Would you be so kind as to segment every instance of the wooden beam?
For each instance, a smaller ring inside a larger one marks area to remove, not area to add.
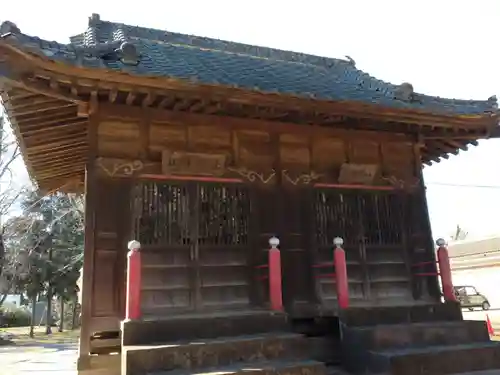
[[[59,168],[50,170],[51,169],[36,174],[36,177],[42,179],[52,178],[56,179],[57,178],[61,178],[65,177],[72,176],[78,173],[81,173],[82,170],[84,170],[84,164],[80,165],[72,167],[73,168],[63,167]]]
[[[49,112],[53,110],[59,110],[64,109],[69,107],[73,107],[76,105],[73,103],[61,102],[61,101],[54,99],[52,103],[40,104],[30,106],[20,110],[16,108],[13,108],[12,113],[19,121],[20,116],[24,119],[27,116],[37,115],[38,116],[43,115],[43,112]]]
[[[88,146],[86,145],[80,145],[82,146],[72,147],[69,149],[60,150],[56,151],[53,151],[49,153],[44,153],[30,155],[33,160],[50,160],[51,158],[64,156],[69,154],[72,155],[76,155],[81,154],[86,155],[86,154],[88,150]]]
[[[17,101],[12,100],[8,100],[3,104],[7,104],[11,106],[12,110],[21,110],[27,107],[30,107],[34,105],[50,103],[54,102],[58,102],[63,103],[63,101],[49,97],[37,95],[35,93],[35,95],[29,98],[30,99],[16,100]]]
[[[44,143],[38,142],[38,144],[31,146],[26,146],[26,148],[30,150],[25,153],[29,157],[41,151],[41,152],[58,151],[56,150],[69,149],[83,145],[87,145],[87,137],[86,133],[72,139],[64,139],[57,142]]]
[[[123,105],[117,105],[101,104],[99,113],[102,118],[134,119],[140,121],[146,115],[150,118],[151,122],[162,122],[179,125],[202,126],[218,126],[235,130],[262,130],[274,133],[281,133],[286,132],[304,135],[320,135],[345,138],[354,138],[363,137],[399,141],[411,141],[413,136],[400,133],[390,133],[360,130],[355,132],[351,130],[339,128],[317,127],[272,121],[249,119],[244,119],[232,117],[213,115],[200,114],[185,112],[179,112],[149,108],[131,107]]]
[[[40,170],[42,174],[46,172],[50,174],[56,171],[70,171],[75,170],[79,171],[84,169],[84,166],[87,158],[86,155],[76,155],[70,159],[66,159],[60,160],[57,159],[40,161],[33,161],[33,168],[36,170]]]
[[[142,102],[142,107],[149,107],[154,101],[156,97],[154,94],[150,93],[148,93],[145,97]]]
[[[109,91],[108,99],[110,103],[114,103],[116,100],[118,94],[118,90],[115,88]]]
[[[17,121],[17,118],[16,121],[17,125],[19,126],[21,130],[32,130],[40,128],[45,126],[61,124],[70,121],[81,121],[82,119],[77,117],[73,111],[66,111],[66,113],[61,113],[55,114],[48,116],[42,116],[39,118],[29,119]]]
[[[175,102],[175,98],[171,96],[165,96],[160,102],[158,106],[159,109],[172,106]]]
[[[65,122],[55,126],[46,127],[39,129],[28,131],[23,131],[22,136],[28,138],[35,135],[40,135],[44,134],[48,136],[48,135],[53,134],[62,134],[66,130],[73,128],[77,128],[87,124],[87,119],[79,119],[80,121]]]
[[[136,94],[132,92],[129,92],[127,96],[126,101],[127,106],[131,106],[134,101],[136,97]]]
[[[10,79],[12,78],[1,77],[11,86],[19,88],[24,89],[33,93],[69,102],[79,103],[83,100],[72,95],[73,94],[63,92],[58,88],[54,89],[42,83],[38,80],[32,77],[26,78],[18,78]]]

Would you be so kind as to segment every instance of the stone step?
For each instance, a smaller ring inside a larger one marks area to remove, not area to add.
[[[286,315],[279,313],[272,313],[268,311],[244,311],[235,313],[213,312],[215,313],[192,314],[128,321],[123,321],[121,326],[122,332],[122,346],[151,344],[193,339],[204,339],[274,332],[285,332],[291,330]]]
[[[500,368],[500,343],[496,342],[491,342],[487,343],[482,343],[466,344],[447,346],[435,346],[424,348],[410,348],[375,352],[371,352],[367,362],[369,370],[373,373],[382,373],[386,372],[395,375],[440,375],[457,374],[465,372],[482,371]]]
[[[243,363],[238,365],[218,367],[208,368],[197,371],[186,370],[174,371],[164,371],[144,373],[140,375],[227,375],[326,375],[326,368],[321,362],[311,361],[267,361],[269,362]]]
[[[164,370],[198,370],[209,367],[233,365],[244,362],[248,363],[275,360],[301,360],[310,359],[309,355],[307,339],[299,334],[283,333],[281,334],[271,334],[253,335],[202,340],[183,341],[159,345],[127,346],[123,348],[122,373],[129,375],[139,375],[145,372]]]
[[[341,349],[340,342],[338,338],[330,337],[323,337],[307,337],[307,343],[311,359],[319,361],[329,365],[339,364],[341,360]]]
[[[367,350],[374,350],[394,348],[419,347],[425,347],[434,345],[463,344],[477,342],[489,342],[490,338],[488,332],[485,322],[479,321],[459,321],[455,322],[433,322],[402,324],[384,325],[360,327],[343,327],[343,332],[344,342],[350,346],[354,345],[365,348]]]
[[[457,303],[448,302],[446,303],[440,303],[425,305],[403,306],[381,307],[375,307],[363,308],[355,307],[340,311],[339,317],[342,324],[350,327],[357,326],[372,326],[377,325],[426,322],[447,321],[462,321],[463,319],[461,308]]]
[[[349,375],[351,374],[339,366],[327,366],[326,369],[326,375]]]

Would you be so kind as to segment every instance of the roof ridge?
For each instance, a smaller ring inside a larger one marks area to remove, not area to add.
[[[89,28],[98,28],[101,26],[105,26],[122,29],[127,37],[170,43],[178,45],[189,45],[201,48],[228,52],[285,61],[295,62],[299,62],[311,65],[317,65],[326,68],[333,68],[340,64],[355,67],[355,61],[348,56],[344,59],[319,56],[300,52],[290,51],[275,48],[252,45],[244,43],[180,33],[140,26],[135,26],[117,22],[101,20],[98,14],[94,14],[89,19]],[[74,39],[81,37],[82,33],[71,38]]]
[[[384,92],[393,91],[396,98],[405,101],[426,101],[430,100],[436,103],[449,104],[464,104],[487,103],[498,110],[498,101],[494,95],[484,100],[445,98],[417,93],[413,91],[413,86],[406,82],[399,85],[377,78],[362,70],[357,68],[354,60],[346,55],[346,60],[337,58],[326,57],[310,54],[242,43],[219,39],[179,33],[166,30],[129,25],[124,23],[101,20],[99,14],[93,14],[89,19],[89,27],[97,28],[101,25],[105,25],[114,30],[120,30],[121,35],[128,39],[148,40],[154,42],[165,43],[176,46],[185,46],[197,47],[204,50],[211,50],[279,61],[317,66],[333,71],[337,67],[342,66],[345,71],[349,70],[352,74],[357,74],[367,79],[359,80],[359,87]],[[407,92],[401,94],[402,90]]]

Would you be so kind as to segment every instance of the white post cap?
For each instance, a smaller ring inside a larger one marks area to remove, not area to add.
[[[280,240],[275,236],[274,236],[269,239],[269,245],[273,248],[277,248],[279,246],[280,242]]]
[[[341,247],[344,243],[344,242],[343,238],[339,237],[335,237],[333,241],[334,245],[337,247]]]
[[[444,246],[446,245],[446,241],[442,238],[438,238],[436,241],[436,245],[439,246]]]
[[[136,249],[140,249],[141,245],[140,242],[136,241],[137,240],[133,240],[128,242],[128,249],[131,250]]]

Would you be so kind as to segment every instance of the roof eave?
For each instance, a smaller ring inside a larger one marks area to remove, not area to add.
[[[381,113],[386,113],[388,121],[394,120],[394,116],[401,116],[401,120],[410,123],[421,123],[426,117],[431,118],[434,125],[438,119],[452,123],[472,123],[478,120],[485,120],[492,123],[491,117],[498,115],[496,101],[494,97],[484,101],[473,101],[484,105],[491,110],[479,113],[461,114],[446,112],[437,113],[418,109],[398,108],[366,103],[361,101],[339,101],[327,100],[305,95],[289,95],[281,93],[264,92],[255,90],[249,90],[244,88],[196,82],[167,77],[149,76],[140,76],[121,71],[121,72],[107,70],[100,68],[89,68],[62,63],[47,56],[41,51],[31,46],[27,47],[19,42],[14,34],[10,33],[0,38],[0,47],[5,47],[11,52],[33,64],[37,67],[53,74],[100,81],[109,85],[128,85],[145,90],[180,91],[191,92],[201,89],[209,90],[213,94],[218,94],[226,99],[230,97],[233,101],[246,100],[251,94],[256,100],[279,98],[298,101],[314,106],[322,107],[329,106],[333,112],[342,112],[342,107],[349,106],[351,111],[359,116],[366,117],[376,113],[379,118]],[[244,95],[245,99],[239,98],[238,94]]]

